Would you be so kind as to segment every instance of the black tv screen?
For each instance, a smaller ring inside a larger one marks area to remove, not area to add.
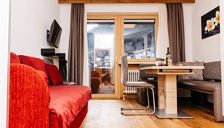
[[[48,36],[47,40],[49,45],[53,47],[58,48],[59,43],[61,35],[62,30],[60,26],[56,20],[54,20],[52,24],[49,33],[48,31]]]

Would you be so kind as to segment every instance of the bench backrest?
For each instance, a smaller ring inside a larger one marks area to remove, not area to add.
[[[205,68],[204,66],[203,78],[206,80],[216,80],[221,81],[221,61],[218,61],[214,62],[209,62],[204,64]]]

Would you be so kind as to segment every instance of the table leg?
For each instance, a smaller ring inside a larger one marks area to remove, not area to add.
[[[165,113],[168,114],[177,114],[177,86],[176,75],[166,75],[165,78],[165,83],[164,81],[165,89]]]
[[[159,75],[158,78],[158,109],[165,109],[165,91],[164,89],[165,85],[164,87],[165,83],[165,75]]]
[[[159,75],[158,78],[158,108],[155,114],[158,118],[193,118],[193,117],[183,112],[177,111],[177,84],[176,75],[172,75],[168,74],[170,75]]]

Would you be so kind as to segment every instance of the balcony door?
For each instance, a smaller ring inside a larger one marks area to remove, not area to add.
[[[108,97],[110,98],[117,97],[116,82],[115,84],[116,79],[115,76],[116,68],[115,64],[116,50],[115,51],[116,44],[115,27],[116,29],[115,19],[112,17],[104,19],[88,19],[87,26],[88,51],[89,70],[90,74],[90,80],[92,91],[94,97]]]
[[[121,98],[124,88],[121,83],[121,75],[120,58],[123,54],[127,55],[130,61],[149,61],[155,57],[156,49],[156,31],[157,15],[147,14],[132,15],[130,14],[122,14],[100,13],[88,13],[87,28],[88,50],[88,60],[90,76],[89,80],[90,80],[93,96],[95,98]]]

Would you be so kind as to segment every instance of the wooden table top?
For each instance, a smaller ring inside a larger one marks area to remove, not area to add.
[[[194,69],[192,70],[197,69],[204,69],[204,66],[144,66],[146,67],[141,67],[140,70],[156,69],[167,69],[171,70],[186,69]]]
[[[179,75],[190,74],[194,74],[194,70],[200,69],[204,69],[204,66],[144,66],[146,67],[141,67],[140,70],[146,70],[148,73],[162,75]]]

